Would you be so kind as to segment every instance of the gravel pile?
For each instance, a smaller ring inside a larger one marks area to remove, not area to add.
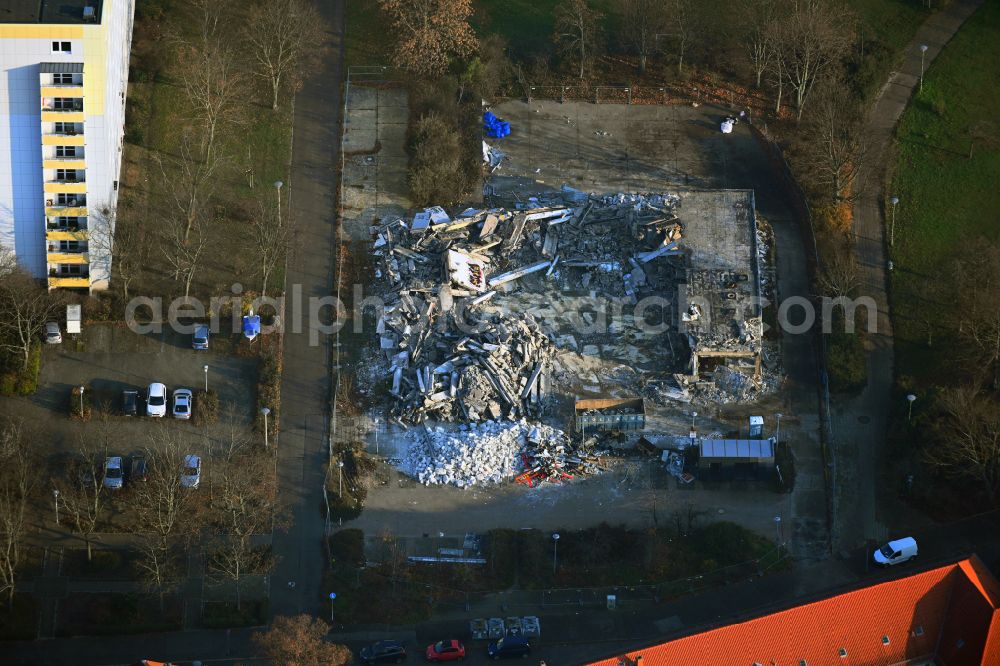
[[[459,426],[459,430],[446,430],[442,427],[428,428],[410,433],[406,453],[399,468],[404,473],[415,478],[425,485],[454,485],[461,488],[485,484],[495,484],[514,477],[523,470],[523,462],[520,454],[523,449],[547,442],[561,442],[565,440],[562,431],[543,425],[533,425],[523,421],[490,421]]]

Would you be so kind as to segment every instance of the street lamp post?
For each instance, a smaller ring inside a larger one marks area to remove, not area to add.
[[[782,520],[781,516],[775,516],[774,521],[776,528],[776,539],[779,544],[782,542],[781,525]]]
[[[558,541],[560,537],[559,533],[553,533],[552,538],[554,542],[553,570],[553,575],[555,575],[557,568],[557,553]]]
[[[695,429],[695,418],[696,418],[698,414],[696,411],[692,411],[691,414],[692,421],[691,430],[694,431]]]
[[[340,499],[342,499],[342,472],[344,465],[343,461],[341,459],[338,463],[338,491]]]
[[[206,363],[203,367],[204,373],[204,377],[205,391],[207,394],[208,390],[208,375],[209,367]]]
[[[924,73],[925,54],[929,48],[926,44],[922,44],[919,48],[921,53],[921,64],[919,86],[919,91],[922,92]]]
[[[896,207],[899,202],[899,197],[894,196],[889,200],[892,205],[891,215],[890,234],[890,246],[894,245],[894,235],[895,215]]]
[[[775,415],[777,420],[776,433],[776,442],[780,444],[780,422],[783,415],[782,413],[776,413]]]
[[[60,523],[59,514],[59,501],[60,491],[57,489],[53,489],[54,502],[55,512],[55,520],[57,527]]]
[[[912,415],[912,406],[914,402],[917,398],[917,396],[913,394],[907,394],[906,398],[908,402],[908,416],[907,421],[910,422]]]
[[[85,386],[81,385],[79,388],[80,408],[80,415],[82,420],[85,417],[84,412],[84,408],[83,395],[85,390]]]
[[[283,186],[283,182],[279,180],[274,183],[277,194],[277,216],[278,226],[281,227],[281,189]]]
[[[380,455],[379,454],[379,450],[378,439],[379,432],[378,428],[379,424],[379,419],[376,417],[373,422],[374,424],[375,444],[376,452],[376,456]]]
[[[261,414],[263,415],[264,423],[264,431],[265,449],[268,451],[269,447],[268,416],[271,410],[267,407],[261,407]]]
[[[330,592],[328,596],[331,602],[331,623],[335,622],[334,621],[334,602],[337,597],[336,592]]]

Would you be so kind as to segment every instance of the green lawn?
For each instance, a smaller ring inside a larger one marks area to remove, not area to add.
[[[929,381],[948,371],[949,358],[938,352],[946,349],[949,336],[946,298],[932,296],[934,286],[947,288],[948,265],[958,250],[983,238],[998,239],[996,213],[1000,208],[1000,148],[980,146],[970,160],[968,128],[979,121],[992,119],[1000,105],[1000,83],[994,46],[1000,41],[1000,2],[989,2],[970,19],[926,73],[923,93],[918,94],[904,115],[898,129],[899,150],[894,191],[901,200],[897,209],[894,258],[896,269],[892,276],[897,373]],[[933,347],[927,346],[928,326],[934,327]]]
[[[512,58],[525,59],[552,51],[553,10],[560,0],[475,0],[473,25],[480,38],[495,33],[502,35],[508,43]],[[614,35],[620,20],[614,0],[591,0],[590,7],[604,14],[604,29],[607,34]]]

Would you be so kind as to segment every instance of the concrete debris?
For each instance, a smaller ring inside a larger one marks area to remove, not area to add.
[[[600,472],[600,457],[576,451],[562,431],[542,424],[534,425],[524,420],[515,422],[490,420],[483,423],[464,425],[457,430],[450,430],[440,426],[413,431],[408,434],[407,450],[399,466],[399,470],[426,485],[452,485],[463,488],[479,485],[497,484],[515,477],[521,483],[532,485],[545,481],[559,482],[581,474]]]
[[[515,292],[545,293],[582,287],[592,293],[634,304],[639,298],[668,290],[683,268],[667,259],[682,256],[682,228],[675,210],[680,208],[680,197],[668,194],[621,194],[596,197],[566,186],[544,201],[534,198],[513,208],[467,209],[452,217],[440,207],[425,208],[408,221],[389,217],[373,228],[376,269],[384,304],[377,323],[378,346],[385,358],[395,400],[391,415],[402,422],[419,423],[429,419],[448,422],[470,422],[540,416],[549,388],[551,360],[566,336],[516,305]]]

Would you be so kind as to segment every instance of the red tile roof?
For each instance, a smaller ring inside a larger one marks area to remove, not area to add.
[[[1000,666],[1000,585],[976,557],[961,562],[900,579],[884,582],[762,617],[697,634],[594,663],[598,666],[634,665],[636,656],[642,655],[642,666],[712,665],[717,666],[801,666],[803,659],[808,666],[884,666],[922,657],[936,657],[942,666]]]

